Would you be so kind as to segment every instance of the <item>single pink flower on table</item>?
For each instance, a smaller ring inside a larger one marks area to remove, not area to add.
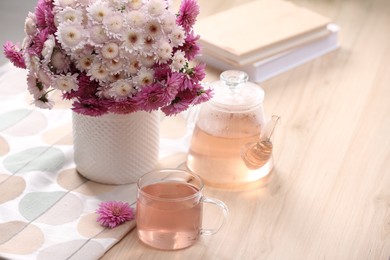
[[[133,210],[128,203],[117,201],[111,201],[107,202],[103,202],[99,204],[99,209],[95,212],[99,214],[99,216],[96,221],[106,227],[113,228],[127,221],[135,219],[135,215]]]

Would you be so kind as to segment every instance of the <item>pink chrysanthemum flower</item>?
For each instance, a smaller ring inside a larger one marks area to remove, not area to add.
[[[177,114],[184,110],[188,109],[188,105],[183,105],[182,103],[178,102],[165,107],[161,108],[161,110],[164,114],[168,116],[172,116]]]
[[[162,82],[160,81],[166,80],[168,75],[172,72],[168,64],[157,64],[159,63],[155,64],[152,67],[154,71],[154,77],[156,80]]]
[[[158,108],[163,106],[168,103],[170,99],[166,92],[164,90],[160,85],[161,84],[154,84],[143,87],[142,89],[134,98],[134,99],[139,107],[143,110],[149,112],[158,109]]]
[[[95,212],[99,214],[97,221],[101,224],[106,227],[113,228],[127,221],[134,219],[134,212],[133,210],[128,203],[119,201],[110,201],[106,202],[103,202],[99,204],[99,209]]]
[[[181,75],[182,79],[182,83],[179,90],[182,91],[186,90],[187,89],[192,90],[193,88],[196,84],[197,83],[193,81],[190,76],[185,74],[186,75]]]
[[[96,220],[101,224],[106,227],[113,228],[127,221],[134,219],[134,212],[133,210],[128,203],[122,202],[112,201],[108,201],[110,202],[103,202],[99,204],[99,209],[95,212],[99,214],[99,216]]]
[[[79,101],[75,101],[73,104],[72,110],[78,113],[91,116],[100,116],[108,112],[108,109],[106,103],[102,100],[100,100],[96,98],[90,98],[88,99],[83,99]]]
[[[177,23],[183,27],[187,33],[190,32],[190,31],[192,27],[195,23],[196,22],[196,18],[200,12],[199,6],[196,0],[183,0],[180,7],[178,19],[177,17]]]
[[[25,69],[26,67],[25,61],[23,57],[23,55],[21,51],[17,45],[12,43],[11,41],[6,41],[4,45],[3,46],[5,57],[9,59],[14,65],[14,66]]]
[[[170,105],[161,108],[161,109],[167,116],[171,116],[179,113],[184,110],[188,109],[191,104],[191,100],[188,98],[182,98],[178,95],[171,103]]]
[[[78,87],[77,91],[71,91],[70,93],[66,92],[63,94],[63,98],[66,99],[76,99],[81,100],[94,98],[96,93],[99,86],[99,84],[95,81],[91,81],[89,77],[85,74],[81,74],[78,79]]]
[[[177,49],[184,51],[185,55],[185,56],[188,60],[192,60],[197,56],[199,55],[201,50],[199,45],[197,43],[198,39],[199,41],[200,36],[195,34],[192,32],[188,34],[187,33],[184,44]]]
[[[32,55],[40,56],[44,47],[44,45],[49,36],[48,32],[47,30],[43,30],[38,33],[32,38],[32,44],[31,46],[27,48],[29,54]]]
[[[125,101],[116,102],[112,102],[112,103],[109,108],[109,112],[113,113],[122,114],[126,114],[138,111],[139,109],[133,100],[123,100]]]
[[[38,4],[35,10],[35,14],[36,18],[37,26],[40,30],[46,29],[47,30],[49,34],[54,34],[52,33],[56,32],[56,27],[54,22],[54,18],[53,5],[52,1],[39,0]]]
[[[199,88],[199,91],[198,89],[197,94],[192,103],[193,105],[197,105],[207,101],[211,99],[213,95],[212,89],[205,89]]]
[[[191,70],[190,75],[190,76],[192,79],[198,82],[202,81],[205,77],[206,76],[205,69],[206,65],[203,63],[195,65]]]
[[[182,80],[181,75],[179,73],[175,73],[175,72],[168,76],[166,83],[167,86],[170,86],[176,88],[178,90],[183,81]],[[175,96],[177,94],[176,92]]]
[[[182,83],[182,79],[179,73],[173,73],[170,75],[168,75],[166,81],[164,89],[165,95],[167,98],[168,102],[172,102],[175,98],[179,91],[180,87]]]

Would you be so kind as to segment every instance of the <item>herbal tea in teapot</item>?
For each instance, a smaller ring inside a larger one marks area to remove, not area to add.
[[[221,186],[235,184],[242,184],[258,180],[268,174],[272,167],[272,156],[259,167],[249,167],[242,156],[242,150],[249,144],[257,143],[264,128],[266,122],[263,109],[264,92],[258,85],[248,82],[248,77],[246,73],[238,71],[226,71],[221,74],[221,80],[212,84],[215,94],[213,99],[201,106],[191,141],[190,147],[187,160],[187,166],[190,170],[199,175],[207,184],[215,186]]]

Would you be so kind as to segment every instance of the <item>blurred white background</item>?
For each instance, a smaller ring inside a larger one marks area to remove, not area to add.
[[[24,22],[27,15],[29,11],[34,12],[35,7],[38,0],[0,0],[0,43],[1,47],[0,54],[0,66],[6,63],[7,61],[3,53],[3,45],[5,41],[10,40],[15,43],[17,42],[22,43],[24,36]]]

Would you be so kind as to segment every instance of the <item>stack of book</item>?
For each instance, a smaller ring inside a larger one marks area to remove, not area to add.
[[[199,59],[207,64],[222,70],[234,69],[245,71],[253,81],[260,82],[270,78],[338,48],[338,35],[339,27],[328,18],[307,9],[283,0],[257,0],[207,17],[199,20],[196,25],[195,31],[202,36],[199,41],[202,46],[202,54]]]

